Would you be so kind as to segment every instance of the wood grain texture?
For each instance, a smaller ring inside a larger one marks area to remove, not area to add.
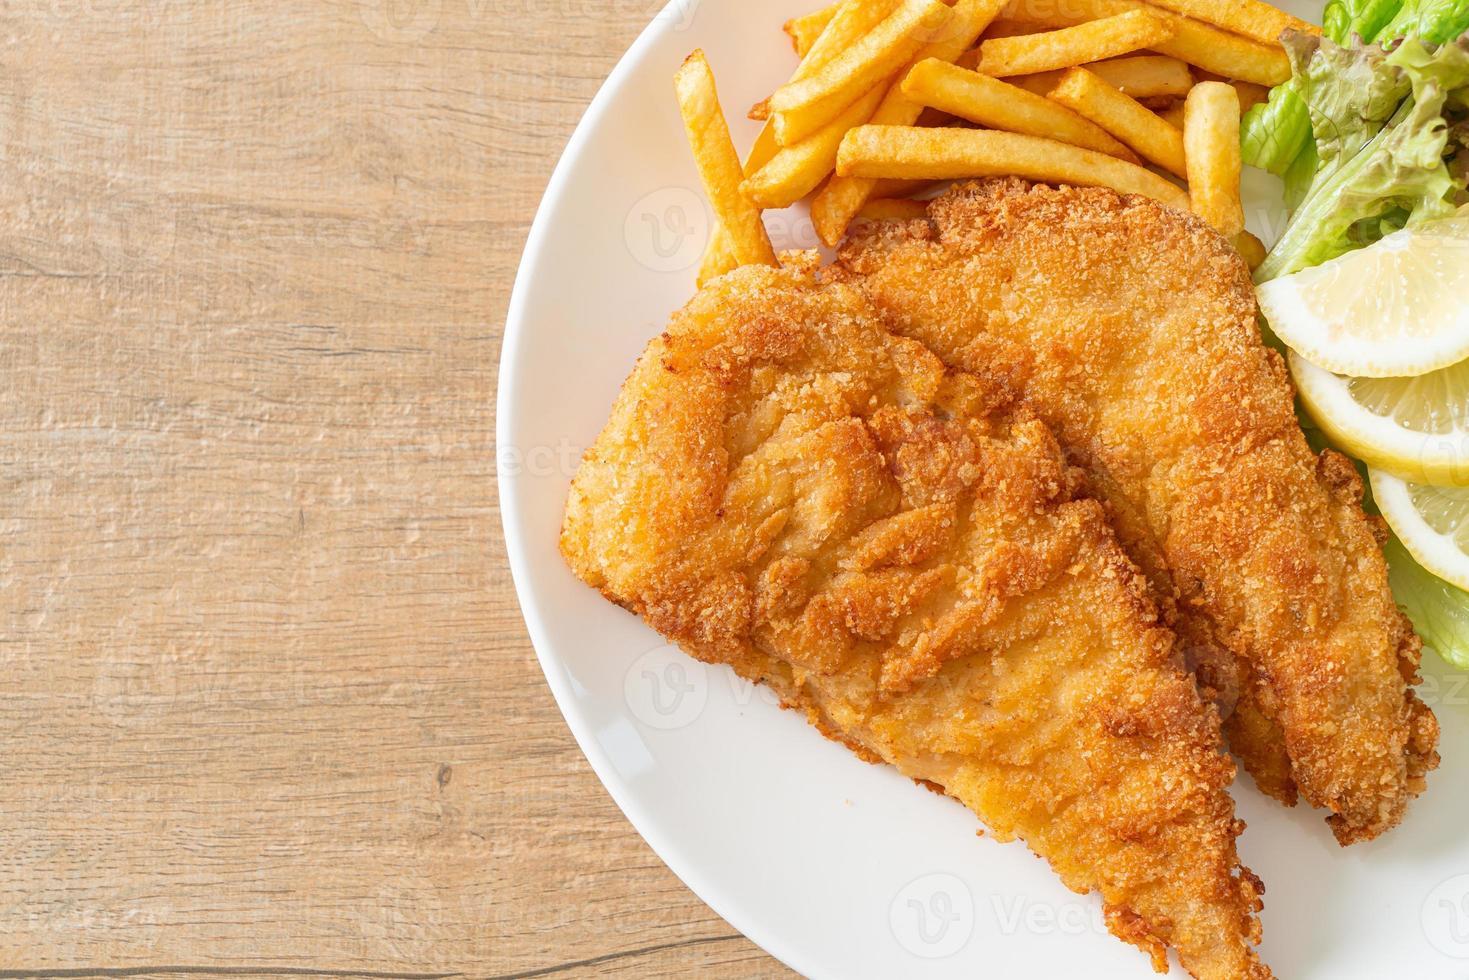
[[[617,811],[575,748],[533,660],[506,569],[493,481],[495,368],[508,295],[525,234],[553,163],[598,84],[655,10],[649,0],[311,0],[19,0],[1,5],[0,164],[0,663],[0,976],[219,972],[503,976],[787,976],[702,904],[662,866]]]

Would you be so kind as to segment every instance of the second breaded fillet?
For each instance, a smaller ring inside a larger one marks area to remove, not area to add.
[[[745,678],[767,683],[826,734],[965,803],[1002,839],[1023,838],[1075,891],[1100,891],[1111,931],[1148,952],[1161,971],[1170,945],[1195,977],[1222,980],[1270,977],[1256,956],[1260,884],[1238,861],[1234,841],[1242,828],[1226,790],[1233,774],[1213,707],[1203,702],[1144,592],[1143,577],[1116,544],[1099,503],[1071,497],[1076,476],[1042,422],[991,415],[992,390],[976,378],[949,372],[920,344],[890,335],[855,289],[818,285],[799,272],[749,268],[720,279],[697,296],[643,355],[573,483],[561,550],[578,576],[704,661],[730,664]]]
[[[1311,803],[1334,811],[1329,823],[1342,844],[1369,839],[1396,825],[1436,762],[1437,720],[1414,695],[1421,644],[1393,602],[1379,541],[1361,506],[1362,486],[1347,459],[1311,453],[1293,412],[1293,392],[1281,358],[1261,343],[1249,273],[1233,249],[1197,219],[1145,199],[1100,189],[1052,188],[1011,179],[976,182],[952,190],[929,206],[929,220],[865,227],[844,248],[833,276],[860,286],[898,332],[924,342],[950,365],[981,374],[1027,403],[1050,425],[1114,515],[1123,544],[1149,574],[1161,605],[1176,605],[1176,626],[1198,663],[1201,683],[1230,695],[1230,660],[1239,667],[1238,710],[1227,720],[1231,741],[1263,789],[1290,804],[1298,790]]]

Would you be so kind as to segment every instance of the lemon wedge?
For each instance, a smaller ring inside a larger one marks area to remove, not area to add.
[[[1469,361],[1417,377],[1376,379],[1344,377],[1319,368],[1296,354],[1290,354],[1290,366],[1303,402],[1313,419],[1341,448],[1371,465],[1413,482],[1469,487]]]
[[[1411,483],[1379,470],[1370,470],[1370,481],[1375,499],[1383,515],[1413,557],[1428,571],[1461,589],[1469,589],[1469,488],[1445,488]]]
[[[1305,359],[1333,373],[1359,378],[1407,377],[1425,374],[1469,359],[1469,229],[1469,216],[1457,216],[1392,233],[1375,243],[1321,265],[1265,283],[1257,289],[1261,310],[1278,336]]]

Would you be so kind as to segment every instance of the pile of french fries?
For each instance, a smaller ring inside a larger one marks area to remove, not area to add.
[[[840,242],[855,219],[899,220],[923,216],[924,204],[913,198],[939,181],[986,176],[1017,176],[1048,183],[1107,187],[1192,211],[1231,240],[1253,268],[1264,258],[1264,246],[1245,229],[1240,194],[1240,115],[1291,75],[1279,37],[1285,29],[1320,30],[1259,0],[842,0],[784,25],[800,60],[791,80],[749,111],[764,127],[742,163],[732,142],[710,66],[701,50],[691,55],[676,75],[676,92],[692,148],[718,223],[700,268],[700,284],[742,265],[777,262],[761,217],[762,210],[785,208],[808,197],[817,234],[830,247]]]

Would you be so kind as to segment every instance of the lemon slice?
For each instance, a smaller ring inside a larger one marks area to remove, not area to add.
[[[1334,373],[1361,378],[1407,377],[1425,374],[1469,358],[1469,228],[1469,217],[1455,217],[1392,233],[1372,245],[1321,265],[1261,285],[1257,291],[1261,309],[1277,336],[1308,360]]]
[[[1414,482],[1469,487],[1469,361],[1415,378],[1368,379],[1343,377],[1319,368],[1293,352],[1289,363],[1303,402],[1313,419],[1339,446],[1373,466]]]
[[[1414,558],[1429,572],[1462,589],[1469,589],[1469,488],[1446,488],[1410,483],[1382,471],[1371,470],[1370,481],[1375,499],[1383,515]]]

